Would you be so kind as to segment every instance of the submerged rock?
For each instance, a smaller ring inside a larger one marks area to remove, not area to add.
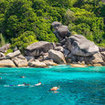
[[[40,41],[35,43],[34,43],[30,45],[26,48],[26,50],[25,54],[29,56],[38,56],[42,55],[42,54],[47,52],[51,49],[54,49],[54,47],[53,43],[51,43],[44,41]]]
[[[7,59],[5,60],[0,60],[0,67],[16,67],[12,60]]]
[[[53,59],[53,61],[59,64],[66,64],[66,61],[63,53],[59,51],[54,50],[50,50],[49,53],[49,58]]]

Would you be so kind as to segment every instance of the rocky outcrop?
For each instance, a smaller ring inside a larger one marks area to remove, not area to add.
[[[49,53],[49,58],[53,59],[53,61],[59,64],[66,64],[66,61],[63,53],[59,51],[54,50],[50,50]]]
[[[56,27],[58,27],[62,25],[62,23],[55,21],[51,24],[54,29],[56,29]]]
[[[12,58],[12,60],[16,65],[18,67],[27,67],[28,65],[27,59],[22,55],[19,55],[19,56]]]
[[[44,53],[48,52],[49,50],[54,48],[54,47],[53,43],[51,43],[44,41],[41,41],[34,43],[30,45],[26,48],[26,50],[25,54],[29,56],[33,56],[37,57],[43,54]]]
[[[56,45],[55,50],[62,52],[64,51],[64,48],[61,46],[57,46]]]
[[[104,62],[102,57],[101,53],[97,53],[93,55],[92,60],[93,65],[94,64],[103,63]]]
[[[12,53],[7,54],[6,56],[9,60],[10,59],[17,56],[21,54],[22,53],[18,50]]]
[[[70,31],[69,31],[67,26],[60,24],[62,23],[57,22],[53,22],[52,25],[52,26],[55,30],[54,33],[60,42],[61,41],[66,37],[69,37],[71,35]]]
[[[48,66],[43,62],[38,61],[40,60],[36,60],[31,62],[30,62],[27,64],[31,67],[35,67],[38,68],[36,67],[41,68],[39,67],[43,68]]]
[[[17,51],[7,54],[6,57],[7,59],[11,59],[15,64],[17,67],[27,67],[28,65],[27,59],[23,56],[19,50],[15,50]]]
[[[80,35],[72,35],[74,36],[70,36],[67,40],[67,44],[66,42],[67,45],[66,45],[69,50],[71,51],[72,55],[82,56],[86,57],[84,56],[90,56],[94,55],[94,54],[99,52],[99,50],[98,46],[95,45],[94,42],[92,42],[86,39],[84,36]]]
[[[27,60],[28,61],[32,61],[36,59],[32,56],[24,56]]]
[[[0,60],[0,67],[16,67],[12,60],[7,59],[5,60]]]

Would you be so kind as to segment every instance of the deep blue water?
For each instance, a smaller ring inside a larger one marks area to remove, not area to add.
[[[0,79],[0,105],[105,105],[105,67],[98,67],[78,68],[73,68],[69,66],[56,66],[58,67],[42,68],[0,68],[0,77],[3,79]],[[60,88],[57,93],[56,93],[49,91],[50,88],[54,86],[59,86]],[[28,84],[30,84],[30,86],[26,86],[22,87],[16,86],[19,84],[23,84],[24,82]],[[35,84],[39,82],[43,82],[41,86],[33,87],[34,83]],[[25,76],[25,78],[21,78],[21,76]]]

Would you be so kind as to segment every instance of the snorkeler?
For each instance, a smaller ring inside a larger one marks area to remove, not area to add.
[[[30,84],[22,83],[24,84],[19,84],[16,86],[30,86]]]
[[[25,84],[19,84],[16,86],[25,86]]]
[[[40,82],[36,84],[35,85],[35,86],[39,86],[43,83]]]
[[[49,90],[52,91],[56,91],[60,88],[58,87],[53,87]]]

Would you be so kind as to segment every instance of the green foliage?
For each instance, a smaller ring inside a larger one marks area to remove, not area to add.
[[[10,49],[9,48],[5,54],[6,56],[8,53],[12,53],[13,51],[11,48]]]
[[[55,0],[57,1],[52,0],[48,0],[46,1],[50,3],[48,4],[50,4],[57,7],[62,7],[65,8],[63,7],[69,8],[73,6],[78,0]]]
[[[104,34],[105,34],[104,30],[104,26],[103,19],[102,17],[96,17],[96,15],[92,12],[86,11],[85,9],[75,8],[71,8],[71,9],[74,13],[75,19],[76,17],[75,21],[72,21],[69,25],[69,29],[72,31],[74,31],[78,33],[79,34],[81,34],[88,38],[90,40],[94,41],[96,43],[102,43],[104,39],[103,38]]]
[[[76,18],[74,12],[69,9],[68,9],[65,14],[65,18],[64,16],[65,22],[66,24],[70,24],[70,23],[75,21]]]
[[[53,42],[57,42],[58,41],[51,29],[51,24],[53,21],[57,21],[61,22],[66,25],[68,25],[70,30],[73,34],[78,33],[76,34],[81,34],[88,38],[88,39],[93,41],[97,44],[100,45],[104,45],[105,39],[105,21],[104,23],[105,17],[105,3],[102,2],[102,0],[0,0],[0,33],[3,33],[0,36],[2,40],[1,43],[5,43],[5,41],[10,41],[8,42],[12,43],[12,47],[18,46],[17,47],[22,50],[28,45],[34,42],[42,40],[45,41]],[[4,40],[4,36],[5,38],[7,40]]]
[[[23,50],[24,49],[29,45],[35,42],[37,42],[36,36],[34,32],[32,31],[27,31],[25,32],[20,35],[18,36],[20,37],[14,38],[12,40],[12,46],[13,48],[17,46],[19,48],[17,49]]]

